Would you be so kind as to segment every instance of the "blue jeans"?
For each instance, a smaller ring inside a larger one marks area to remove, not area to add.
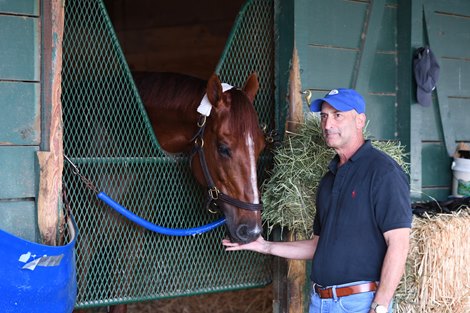
[[[344,297],[337,297],[334,293],[334,297],[329,299],[321,299],[318,294],[316,294],[314,289],[312,289],[309,309],[309,313],[369,313],[371,304],[374,298],[375,291],[360,293]],[[359,281],[357,282],[334,286],[328,286],[336,288],[365,283],[368,281]],[[392,302],[389,307],[389,312],[392,312]]]

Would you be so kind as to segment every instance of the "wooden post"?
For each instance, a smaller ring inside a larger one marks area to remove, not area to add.
[[[305,310],[304,303],[306,303],[305,298],[304,291],[307,278],[306,267],[306,261],[300,260],[288,260],[287,268],[288,307],[288,313],[303,313]],[[296,47],[294,42],[294,47],[292,59],[292,67],[290,72],[289,87],[289,115],[286,129],[292,132],[296,131],[300,123],[304,121],[303,114],[303,107],[301,89],[302,91],[299,66],[299,61]],[[288,241],[293,241],[297,239],[295,232],[290,232],[288,235]]]
[[[42,121],[45,125],[43,129],[42,141],[46,142],[46,149],[42,146],[43,150],[37,153],[40,171],[38,197],[37,201],[38,211],[38,225],[42,242],[48,245],[57,245],[61,244],[64,220],[61,214],[62,181],[63,159],[61,90],[62,48],[62,43],[64,23],[64,0],[51,0],[45,1],[43,21],[44,33],[43,47],[44,53],[45,73],[43,81],[44,87],[43,117]],[[47,24],[50,18],[51,24]]]

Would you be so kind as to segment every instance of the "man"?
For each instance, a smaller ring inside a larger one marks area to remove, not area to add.
[[[271,242],[260,238],[254,242],[242,245],[224,239],[223,243],[227,251],[250,250],[292,259],[312,259],[311,279],[313,284],[310,307],[310,313],[325,312],[373,312],[382,313],[391,311],[393,295],[403,274],[409,247],[409,237],[412,219],[408,180],[404,172],[394,160],[384,153],[372,147],[370,141],[364,139],[363,132],[366,123],[365,103],[361,95],[354,90],[348,89],[333,89],[323,98],[313,101],[310,107],[311,111],[320,113],[322,132],[327,145],[335,150],[337,154],[329,164],[328,171],[320,181],[316,200],[317,212],[314,220],[313,239],[290,242]]]

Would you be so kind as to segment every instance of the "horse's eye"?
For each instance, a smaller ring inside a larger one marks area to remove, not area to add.
[[[218,147],[218,152],[221,156],[226,157],[231,157],[231,151],[229,147],[227,145],[223,144],[219,144]]]

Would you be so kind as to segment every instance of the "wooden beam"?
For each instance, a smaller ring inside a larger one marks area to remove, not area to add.
[[[61,88],[62,50],[62,44],[64,24],[64,2],[60,0],[45,1],[44,7],[45,7],[43,19],[51,21],[50,27],[45,26],[44,33],[50,32],[51,35],[44,36],[45,40],[43,43],[44,50],[51,54],[47,54],[50,58],[44,59],[45,66],[48,70],[44,76],[44,85],[51,89],[46,90],[42,105],[47,112],[48,118],[46,119],[47,137],[42,139],[48,144],[48,151],[39,151],[37,154],[40,170],[38,200],[37,199],[38,213],[38,225],[42,242],[48,245],[57,245],[61,244],[61,240],[60,235],[64,226],[64,219],[61,215],[62,183],[63,158]]]
[[[302,260],[287,260],[287,281],[288,303],[288,312],[293,313],[304,312],[305,310],[304,306],[306,294],[304,294],[307,279],[306,266],[306,261]],[[292,64],[289,81],[289,116],[288,116],[286,129],[290,132],[294,132],[298,129],[300,124],[304,121],[303,106],[301,90],[302,90],[300,75],[300,71],[299,60],[295,43],[292,58]],[[297,239],[295,232],[289,232],[287,241],[293,241]]]
[[[353,78],[352,87],[356,89],[364,95],[368,93],[369,86],[369,82],[375,58],[377,47],[385,5],[385,0],[373,0],[370,4],[365,18],[363,31],[361,35],[362,40],[362,44],[355,67],[355,72]]]

